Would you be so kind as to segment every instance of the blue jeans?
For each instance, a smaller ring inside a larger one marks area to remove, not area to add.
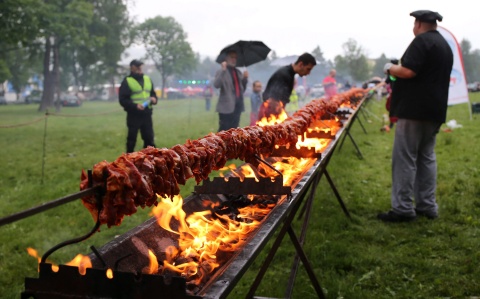
[[[211,99],[209,98],[204,99],[206,100],[206,111],[210,111],[211,103]]]

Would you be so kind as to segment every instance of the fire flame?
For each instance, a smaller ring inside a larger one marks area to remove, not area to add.
[[[88,268],[92,268],[92,264],[90,259],[88,256],[84,256],[80,254],[78,254],[73,260],[65,264],[65,265],[78,267],[79,268],[79,272],[82,276],[86,274],[86,269]],[[34,257],[38,259],[38,260],[39,265],[41,261],[41,257],[39,257],[37,250],[29,247],[28,246],[27,251],[32,257]],[[57,272],[58,272],[59,268],[58,266],[51,262],[52,261],[47,260],[47,262],[52,264],[52,271]],[[39,272],[39,267],[37,271]]]
[[[319,153],[320,152],[329,144],[330,140],[328,139],[308,138],[306,137],[306,133],[304,133],[304,138],[303,142],[301,136],[298,136],[298,141],[296,145],[297,149],[300,149],[300,147],[315,148],[315,152]]]
[[[273,114],[268,117],[264,117],[259,121],[255,123],[260,126],[273,125],[281,123],[289,117],[283,107],[283,103],[282,102],[278,102],[280,105],[281,112],[277,116]],[[269,105],[267,101],[262,104],[266,107]]]
[[[241,218],[250,220],[246,222],[240,222],[229,218],[228,216],[215,214],[213,217],[211,210],[196,212],[185,219],[186,215],[182,209],[183,203],[183,198],[179,196],[175,196],[171,199],[167,198],[160,198],[161,202],[158,206],[153,209],[153,213],[156,217],[159,225],[166,230],[179,235],[179,250],[176,248],[167,248],[167,258],[163,263],[162,273],[168,270],[179,273],[184,277],[199,284],[206,279],[208,274],[211,273],[220,266],[217,260],[217,254],[219,251],[228,252],[232,252],[244,245],[247,235],[251,232],[259,225],[260,221],[256,220],[261,215],[266,215],[270,209],[259,209],[257,206],[241,209]],[[173,230],[170,225],[170,221],[173,216],[179,222],[178,231]],[[176,265],[172,261],[175,259],[184,261],[183,263]]]
[[[154,253],[149,249],[148,251],[149,257],[149,265],[146,269],[145,267],[142,272],[144,273],[151,274],[157,274],[159,266],[158,261]]]
[[[110,269],[108,269],[106,273],[107,278],[112,279],[113,277],[113,271]]]

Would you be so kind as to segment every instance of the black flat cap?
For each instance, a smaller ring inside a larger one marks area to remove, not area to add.
[[[138,67],[144,64],[142,61],[135,59],[130,62],[130,66],[131,66],[133,65]]]
[[[437,12],[435,12],[427,10],[420,10],[410,13],[410,16],[417,18],[415,19],[421,22],[434,23],[437,21],[437,20],[441,22],[443,19],[443,17]]]

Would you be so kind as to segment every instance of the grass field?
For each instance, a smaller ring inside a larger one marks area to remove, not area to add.
[[[433,298],[437,297],[462,298],[480,295],[480,242],[478,238],[480,223],[480,159],[477,153],[480,147],[479,119],[469,120],[467,104],[449,107],[447,120],[455,119],[464,127],[449,133],[441,131],[437,138],[438,182],[437,195],[440,219],[431,222],[424,219],[408,224],[384,224],[376,220],[376,214],[390,209],[390,163],[394,133],[380,133],[381,122],[371,117],[372,124],[366,124],[368,135],[364,134],[358,124],[354,125],[352,132],[364,155],[364,160],[358,159],[352,144],[347,140],[342,152],[336,152],[329,166],[329,170],[353,217],[353,221],[347,220],[326,183],[322,180],[316,194],[305,250],[328,298]],[[126,116],[124,112],[116,112],[108,115],[93,117],[49,117],[48,122],[44,185],[41,184],[42,144],[45,125],[43,121],[27,126],[0,130],[0,217],[78,191],[80,172],[103,160],[112,161],[125,150]],[[59,242],[82,235],[91,229],[93,222],[89,212],[77,201],[0,228],[0,298],[20,298],[25,276],[37,277],[37,261],[27,254],[26,247],[34,247],[41,254]],[[154,112],[154,127],[157,147],[170,147],[187,139],[200,137],[218,129],[218,116],[213,111],[205,112],[203,100],[186,101],[162,101]],[[287,237],[278,252],[257,293],[258,296],[283,297],[294,253],[293,246]],[[126,219],[120,227],[106,228],[81,244],[67,247],[55,253],[51,258],[56,263],[66,263],[78,253],[87,254],[91,245],[98,247],[149,218],[147,208]],[[0,106],[0,125],[26,122],[42,116],[34,105],[20,106]],[[272,243],[270,242],[231,294],[230,298],[244,298]],[[80,114],[104,112],[119,108],[117,103],[86,102],[81,108],[63,108],[61,113]],[[293,298],[316,298],[304,269],[300,267]],[[371,103],[368,109],[380,117],[384,111],[384,103]],[[181,189],[182,196],[187,196],[193,190],[194,180]],[[242,113],[241,126],[249,125],[248,113]],[[480,94],[472,94],[471,102],[480,102]],[[295,228],[300,229],[301,221],[296,221]],[[143,144],[139,136],[137,150]]]

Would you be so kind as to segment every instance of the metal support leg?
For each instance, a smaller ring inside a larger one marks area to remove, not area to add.
[[[361,112],[366,122],[367,120],[368,122],[368,119],[365,113],[362,108],[363,107],[358,108],[361,110],[358,112]]]
[[[346,138],[346,134],[344,135],[339,147],[339,151],[341,151],[341,149]],[[348,128],[346,128],[346,131],[348,131]]]
[[[346,216],[350,218],[351,220],[351,217],[340,195],[329,174],[327,170],[325,170],[325,175],[334,193]]]
[[[313,184],[312,182],[311,189],[309,195],[308,199],[307,197],[307,202],[303,205],[302,209],[298,215],[297,221],[298,220],[300,220],[303,216],[304,215],[308,205],[308,201],[309,201],[311,197],[313,200],[315,192],[318,185],[325,169],[323,168],[322,168],[318,175],[318,179],[319,180],[315,181],[317,177],[315,178]]]
[[[301,231],[299,241],[302,247],[305,241],[307,229],[309,224],[309,220],[312,209],[315,192],[319,182],[323,173],[323,172],[318,174],[315,178],[312,186],[310,192],[309,196],[304,206],[306,208],[306,212]],[[291,298],[293,292],[293,288],[295,281],[300,259],[298,252],[295,255],[290,276],[289,281],[287,285],[287,289],[285,294],[285,298]],[[300,216],[304,213],[301,212],[299,216]]]
[[[362,128],[365,134],[368,134],[360,118],[358,118],[358,121]]]
[[[248,299],[252,299],[265,274],[277,251],[292,222],[301,205],[302,202],[305,197],[306,192],[302,194],[302,195],[298,202],[295,205],[290,213],[287,217],[271,249],[251,287],[246,297]]]
[[[349,131],[346,132],[346,133],[350,138],[358,152],[362,159],[363,159],[363,155],[361,151],[353,138]]]
[[[288,231],[288,232],[297,252],[297,254],[299,254],[301,260],[306,270],[308,275],[319,298],[324,299],[326,298],[320,285],[317,279],[309,261],[293,229],[290,224]]]

